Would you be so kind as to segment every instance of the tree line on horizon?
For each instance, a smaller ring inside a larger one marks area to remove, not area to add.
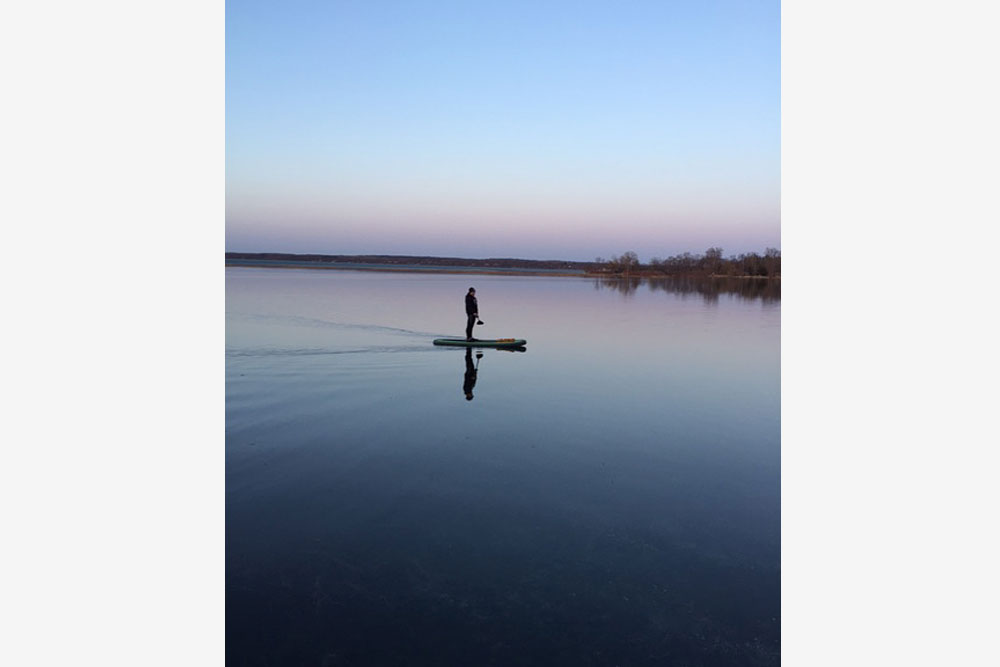
[[[754,252],[724,257],[722,248],[712,246],[702,254],[694,254],[687,252],[665,258],[653,257],[648,264],[642,264],[634,251],[628,251],[619,256],[612,256],[609,260],[598,256],[595,260],[599,272],[612,275],[660,275],[678,276],[781,277],[781,252],[774,248],[767,248],[763,255]]]
[[[780,251],[774,248],[767,248],[762,256],[754,252],[724,257],[721,247],[713,247],[701,254],[683,253],[665,258],[653,257],[648,264],[641,263],[637,254],[631,251],[606,259],[599,257],[593,262],[561,260],[533,260],[510,258],[494,258],[482,259],[446,257],[396,255],[325,255],[315,254],[226,252],[226,260],[259,260],[305,262],[328,264],[346,262],[380,264],[392,266],[418,265],[423,266],[451,266],[493,268],[559,269],[611,277],[672,276],[711,277],[781,277]]]

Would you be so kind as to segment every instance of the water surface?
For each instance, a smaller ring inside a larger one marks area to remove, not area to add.
[[[227,268],[226,381],[227,657],[233,665],[777,665],[780,645],[779,370],[780,292],[774,283],[630,282],[576,278],[452,275]],[[482,356],[430,344],[434,337],[464,335],[464,292],[475,285],[484,322],[476,336],[527,338],[527,351],[482,350]]]

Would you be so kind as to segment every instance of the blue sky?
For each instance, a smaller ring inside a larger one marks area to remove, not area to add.
[[[644,259],[721,245],[727,254],[780,246],[780,5],[776,2],[505,2],[227,2],[226,107],[227,251],[374,253],[586,259],[634,250]]]

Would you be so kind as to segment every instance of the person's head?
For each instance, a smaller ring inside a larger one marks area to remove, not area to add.
[[[474,287],[470,287],[468,293],[474,296],[476,291]]]
[[[472,392],[467,392],[465,395],[466,400],[469,401],[473,400],[474,396],[473,396]]]

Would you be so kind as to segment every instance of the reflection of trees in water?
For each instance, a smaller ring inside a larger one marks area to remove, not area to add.
[[[594,281],[594,289],[597,291],[608,289],[614,290],[626,296],[632,295],[638,288],[642,281],[640,278],[633,277],[629,278],[616,278],[610,277],[608,278],[596,278]]]
[[[773,303],[780,302],[780,280],[770,279],[758,279],[687,277],[676,276],[659,278],[595,278],[594,283],[595,290],[612,289],[626,296],[633,295],[644,282],[651,291],[662,291],[683,296],[700,296],[707,303],[716,303],[721,294],[731,294],[747,300],[760,300],[765,303]]]

